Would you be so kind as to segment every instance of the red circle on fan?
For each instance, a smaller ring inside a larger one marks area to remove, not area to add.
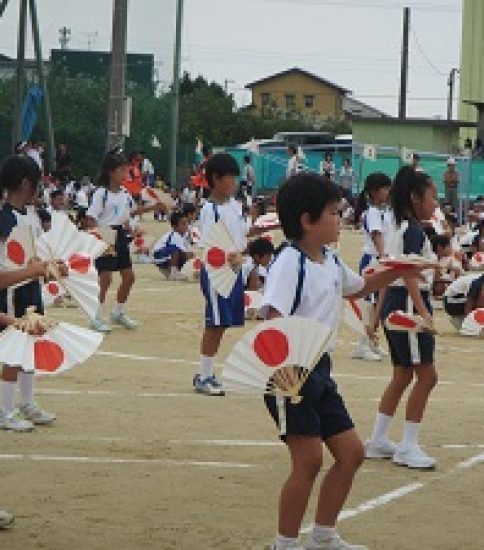
[[[56,296],[58,293],[59,295],[59,289],[60,291],[58,284],[54,282],[49,282],[47,286],[47,289],[50,295]]]
[[[137,246],[142,246],[144,243],[144,238],[142,237],[136,237],[134,240],[134,244]]]
[[[202,266],[202,262],[200,258],[199,260],[198,258],[193,261],[193,269],[198,270],[200,270]]]
[[[219,268],[226,264],[226,253],[221,249],[217,247],[213,247],[208,250],[207,257],[207,261],[210,266],[214,268]]]
[[[385,260],[381,262],[383,266],[393,269],[411,269],[415,267],[415,265],[409,262],[404,262],[397,260]]]
[[[475,255],[475,259],[478,263],[482,263],[483,261],[483,255],[479,253],[476,253]]]
[[[38,370],[50,372],[54,372],[60,368],[64,361],[65,356],[61,347],[55,342],[48,340],[39,340],[34,343],[34,360],[35,368]]]
[[[17,265],[23,265],[26,259],[25,251],[22,245],[18,241],[14,240],[7,241],[7,255],[8,259]]]
[[[272,242],[273,238],[272,240],[272,235],[270,234],[263,234],[262,237],[263,238],[269,241],[270,242]]]
[[[270,367],[277,367],[285,361],[289,354],[289,344],[288,339],[284,333],[277,329],[265,329],[258,334],[254,340],[253,345],[254,352],[261,361],[266,365]]]
[[[252,303],[252,298],[246,293],[244,293],[244,306],[247,307]]]
[[[413,320],[403,315],[396,313],[392,313],[394,314],[391,314],[389,319],[391,323],[396,324],[402,327],[409,328],[415,328],[418,324]]]
[[[479,309],[475,311],[474,316],[475,321],[480,325],[484,325],[484,309]]]
[[[79,273],[83,274],[87,273],[91,264],[91,260],[89,257],[79,254],[73,254],[69,259],[69,264],[70,268],[71,268]]]

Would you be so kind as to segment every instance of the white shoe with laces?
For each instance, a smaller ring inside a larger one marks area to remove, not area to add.
[[[395,464],[413,469],[434,469],[436,465],[436,459],[427,455],[418,445],[416,445],[409,447],[404,447],[399,445],[392,459]]]
[[[8,528],[13,524],[14,520],[14,516],[8,512],[3,510],[0,510],[0,529],[4,529]]]
[[[91,320],[90,324],[90,328],[98,332],[105,333],[109,333],[112,331],[112,327],[106,323],[103,319],[97,318],[95,318]]]
[[[299,542],[297,542],[290,546],[282,546],[277,544],[277,541],[274,541],[270,547],[270,550],[304,550],[304,547],[299,544]]]
[[[34,430],[34,424],[25,419],[17,410],[7,414],[1,413],[0,416],[0,428],[20,433],[27,432]]]
[[[111,321],[115,324],[120,325],[127,329],[128,330],[132,330],[137,328],[138,326],[138,322],[131,319],[123,312],[119,314],[116,314],[112,313],[111,316]]]
[[[356,359],[360,359],[366,361],[381,361],[382,359],[381,355],[371,350],[368,346],[364,346],[359,344],[352,353],[351,358]]]
[[[365,444],[365,458],[370,459],[392,459],[397,449],[397,445],[388,439],[379,441],[374,441],[370,439]]]
[[[49,425],[56,421],[56,415],[52,413],[43,410],[35,403],[28,403],[19,407],[19,411],[24,417],[35,425]]]
[[[305,546],[305,550],[368,550],[368,546],[350,544],[343,540],[338,533],[334,533],[331,538],[318,542],[312,540]]]

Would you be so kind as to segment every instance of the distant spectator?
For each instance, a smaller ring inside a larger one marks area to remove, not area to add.
[[[251,164],[251,159],[250,155],[244,155],[244,165],[242,171],[240,183],[241,188],[244,189],[248,196],[252,196],[255,189],[255,173],[253,168]]]
[[[336,169],[335,164],[330,153],[326,153],[324,160],[321,161],[320,166],[319,173],[327,177],[332,181],[335,182]]]
[[[412,156],[412,162],[411,164],[415,171],[419,172],[423,172],[423,170],[420,165],[420,162],[421,158],[419,154],[415,153]]]
[[[474,157],[481,158],[483,155],[483,149],[482,140],[479,138],[478,137],[475,141],[473,151],[473,153],[472,153]]]
[[[61,182],[64,187],[68,182],[72,180],[71,163],[71,156],[65,143],[60,143],[57,149],[55,161],[56,161],[56,168],[57,176]]]
[[[287,154],[289,158],[286,170],[286,177],[287,179],[301,171],[299,159],[297,153],[297,148],[293,145],[289,145],[287,148]]]
[[[155,172],[153,163],[150,160],[145,154],[144,152],[139,153],[142,157],[141,170],[144,184],[150,187],[154,187],[155,183]]]
[[[456,162],[454,158],[450,157],[447,161],[447,169],[443,175],[443,181],[445,188],[445,197],[446,203],[451,205],[454,212],[457,212],[458,204],[458,191],[460,180],[460,175],[456,167]]]
[[[43,150],[39,143],[33,140],[26,146],[26,155],[33,159],[39,167],[42,174],[44,165],[42,157]]]
[[[340,170],[339,175],[339,184],[341,188],[343,197],[350,201],[351,201],[352,197],[352,192],[354,177],[354,171],[351,165],[351,160],[348,158],[346,158]]]

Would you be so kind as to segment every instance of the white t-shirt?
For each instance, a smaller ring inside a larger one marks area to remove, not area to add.
[[[204,238],[208,233],[213,224],[216,223],[215,214],[215,209],[217,210],[219,219],[224,222],[236,245],[236,249],[228,252],[242,252],[247,247],[247,236],[246,224],[242,214],[242,209],[239,203],[234,198],[230,198],[228,201],[222,204],[216,204],[210,201],[205,203],[201,211],[199,224],[201,235],[201,246],[203,247]]]
[[[327,250],[324,263],[319,264],[306,257],[305,269],[300,302],[294,313],[298,316],[314,319],[330,327],[334,332],[332,349],[334,349],[334,344],[339,326],[344,296],[352,295],[362,290],[365,285],[364,279],[355,273],[330,250]],[[282,250],[268,270],[261,309],[264,315],[270,306],[275,309],[284,316],[290,315],[295,299],[299,277],[301,253],[292,246],[288,246]]]
[[[242,265],[241,270],[242,274],[242,278],[244,286],[245,287],[247,286],[249,277],[256,267],[252,257],[249,256]]]
[[[196,190],[194,189],[190,189],[189,187],[185,187],[182,192],[182,202],[185,203],[194,204],[196,200]]]
[[[88,197],[85,191],[81,188],[78,192],[77,190],[75,201],[78,206],[84,208],[88,208],[89,204],[88,199]]]
[[[300,172],[301,169],[299,161],[297,155],[294,155],[289,159],[286,171],[286,177],[288,178]]]
[[[99,187],[93,195],[92,202],[87,212],[87,216],[94,218],[100,227],[104,227],[120,225],[125,225],[130,219],[131,213],[135,206],[131,196],[125,190],[121,189],[115,194],[103,187]]]
[[[164,235],[157,241],[153,247],[153,252],[155,252],[166,247],[169,239],[172,246],[173,245],[180,250],[187,253],[187,247],[185,237],[181,235],[176,231],[172,230]]]
[[[362,216],[362,223],[365,233],[365,243],[363,249],[363,253],[376,257],[379,255],[372,238],[372,233],[377,232],[382,235],[384,244],[384,250],[386,253],[386,248],[385,244],[392,229],[392,223],[393,217],[390,210],[387,208],[379,208],[371,204]]]
[[[479,272],[474,274],[464,275],[460,277],[450,284],[445,291],[444,295],[449,303],[465,303],[467,300],[467,295],[470,289],[471,283],[481,275]]]

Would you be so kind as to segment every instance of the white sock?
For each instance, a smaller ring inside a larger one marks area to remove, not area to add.
[[[177,267],[175,266],[170,266],[170,275],[175,275],[178,271]]]
[[[100,303],[98,307],[98,308],[95,319],[98,320],[102,320],[103,318],[103,311],[104,303]]]
[[[335,527],[327,527],[314,524],[312,532],[312,542],[318,545],[322,544],[322,543],[330,540],[336,533]]]
[[[402,443],[402,447],[410,447],[418,445],[418,437],[419,433],[420,423],[416,423],[408,421],[405,421],[404,426],[404,431]]]
[[[34,400],[33,395],[34,373],[21,372],[18,376],[18,382],[20,393],[20,401],[22,405],[33,403]]]
[[[384,441],[388,439],[388,434],[391,421],[392,417],[380,412],[378,412],[376,416],[373,432],[371,439],[373,442],[377,442]]]
[[[200,375],[203,380],[212,376],[213,376],[213,372],[214,358],[212,357],[202,355],[201,358],[201,362]]]
[[[368,336],[364,335],[366,336],[361,336],[359,341],[358,346],[360,349],[365,348],[369,348],[370,346],[370,342]]]
[[[7,415],[13,412],[15,408],[14,403],[14,397],[16,385],[16,382],[11,382],[3,380],[2,383],[2,392],[3,408],[3,412]]]
[[[118,303],[116,301],[112,310],[112,314],[116,316],[120,315],[124,312],[124,308],[125,304],[123,303]]]
[[[298,546],[298,538],[285,537],[285,536],[278,534],[275,541],[275,546],[276,550],[281,550],[292,549]]]

